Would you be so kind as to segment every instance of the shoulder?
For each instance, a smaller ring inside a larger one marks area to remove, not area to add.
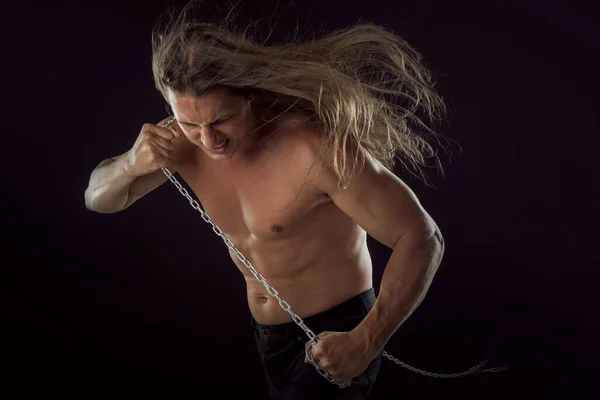
[[[354,143],[350,137],[345,144],[343,139],[320,129],[315,125],[308,124],[299,129],[293,140],[298,154],[300,152],[303,165],[310,165],[311,171],[309,182],[316,192],[325,193],[330,195],[341,192],[346,192],[349,187],[360,188],[365,188],[367,184],[374,184],[381,181],[380,177],[398,179],[393,173],[386,168],[366,150]]]
[[[285,126],[282,136],[286,145],[283,147],[287,157],[292,157],[298,171],[310,171],[307,181],[317,193],[332,193],[340,189],[338,184],[347,185],[343,181],[352,174],[360,171],[366,165],[376,168],[380,167],[375,160],[364,151],[360,151],[350,138],[344,145],[343,140],[326,131],[316,123],[301,115],[289,115],[282,119],[281,126]]]
[[[341,141],[330,140],[324,132],[309,129],[299,134],[298,147],[303,154],[303,161],[317,166],[313,179],[308,180],[314,192],[327,195],[338,208],[351,218],[376,240],[393,249],[399,238],[407,234],[416,237],[429,237],[436,228],[435,224],[420,203],[418,198],[409,186],[362,147],[351,145],[342,150]],[[341,157],[345,157],[344,178],[340,179]],[[336,140],[340,138],[332,136]]]
[[[331,145],[328,141],[327,134],[315,124],[310,122],[299,122],[292,127],[294,128],[285,134],[286,147],[286,156],[293,160],[296,170],[307,174],[306,180],[306,184],[312,187],[313,191],[318,194],[323,194],[327,193],[325,182],[337,182],[338,176],[333,168],[334,160],[334,152]]]

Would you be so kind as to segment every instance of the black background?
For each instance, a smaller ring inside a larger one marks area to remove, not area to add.
[[[163,100],[152,84],[150,34],[156,20],[172,2],[108,2],[21,4],[3,24],[5,123],[2,157],[3,219],[2,306],[4,381],[21,390],[38,390],[55,395],[75,389],[84,399],[99,390],[149,392],[162,388],[190,390],[202,398],[208,386],[226,393],[265,397],[265,387],[250,328],[244,281],[230,259],[223,243],[169,182],[121,214],[103,215],[85,210],[84,193],[92,169],[103,159],[128,150],[144,122],[157,122],[166,116]],[[359,2],[337,1],[280,3],[281,18],[274,33],[278,39],[293,31],[297,20],[303,33],[317,28],[325,31],[364,20],[380,23],[405,36],[437,74],[437,87],[453,112],[450,123],[437,130],[461,145],[445,164],[447,176],[434,182],[438,189],[428,188],[400,170],[396,172],[410,185],[443,231],[447,247],[443,262],[425,301],[388,343],[387,350],[409,365],[435,372],[460,372],[489,357],[489,366],[506,366],[507,372],[453,380],[428,379],[385,361],[372,398],[428,398],[441,387],[442,395],[479,393],[477,399],[499,396],[499,386],[512,388],[513,397],[544,393],[543,397],[572,398],[596,377],[598,324],[597,174],[594,143],[598,133],[597,70],[598,37],[591,6],[578,2],[504,2],[384,1]],[[376,289],[391,251],[369,238]],[[261,18],[276,13],[275,1],[246,1],[242,18]]]

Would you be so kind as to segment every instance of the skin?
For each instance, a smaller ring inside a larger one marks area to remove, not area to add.
[[[316,168],[324,136],[302,116],[287,113],[265,127],[261,125],[248,100],[222,89],[199,97],[183,96],[170,92],[168,98],[177,121],[171,128],[183,134],[174,142],[173,162],[176,170],[192,189],[206,212],[298,315],[303,318],[324,311],[372,287],[372,265],[367,243],[367,233],[394,251],[385,270],[377,302],[363,322],[351,332],[322,332],[313,351],[314,358],[337,380],[350,379],[363,371],[393,333],[421,302],[441,259],[443,240],[435,223],[422,207],[414,194],[400,179],[369,157],[363,170],[344,191],[337,188],[337,176],[331,168]],[[228,252],[245,279],[249,309],[256,320],[263,324],[289,323],[292,319],[232,251]],[[224,138],[230,139],[226,155],[214,154],[209,150]]]
[[[372,286],[371,263],[366,244],[366,235],[350,218],[338,209],[329,197],[304,182],[311,166],[306,141],[310,127],[294,115],[282,116],[277,123],[260,132],[252,130],[258,123],[245,99],[221,91],[198,98],[170,94],[169,100],[181,131],[187,140],[180,143],[179,157],[174,160],[179,175],[189,184],[207,213],[265,278],[292,307],[293,311],[302,317],[321,312]],[[256,320],[263,324],[276,324],[290,322],[290,317],[231,250],[230,256],[245,278],[249,308]],[[215,155],[208,150],[223,137],[231,138],[227,154]],[[234,116],[227,121],[211,125],[210,122],[230,114]],[[340,283],[331,288],[332,281]],[[180,123],[191,122],[198,126]]]

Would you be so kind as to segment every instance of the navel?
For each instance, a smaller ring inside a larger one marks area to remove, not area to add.
[[[279,225],[272,225],[271,230],[272,232],[277,233],[281,233],[283,231],[283,227]]]

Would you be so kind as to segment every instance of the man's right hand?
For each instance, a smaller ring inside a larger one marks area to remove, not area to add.
[[[142,127],[141,131],[133,146],[127,153],[127,170],[130,175],[137,177],[144,176],[163,168],[167,168],[171,167],[172,157],[174,148],[173,141],[182,134],[175,127],[165,128],[149,123],[145,123]]]

